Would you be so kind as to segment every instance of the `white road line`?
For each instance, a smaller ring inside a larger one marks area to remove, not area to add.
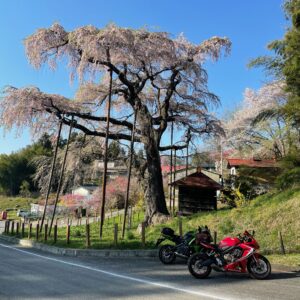
[[[141,279],[125,275],[117,274],[119,273],[110,272],[100,269],[87,266],[58,259],[37,254],[10,246],[6,245],[0,243],[0,246],[6,248],[11,249],[16,251],[48,260],[68,265],[100,273],[115,277],[124,279],[137,282],[142,283],[159,287],[169,289],[180,292],[194,295],[207,297],[212,299],[223,300],[232,300],[233,298],[232,297],[228,298],[221,297],[217,296],[204,292],[202,292],[191,290],[179,288],[168,284],[161,283],[153,281]]]

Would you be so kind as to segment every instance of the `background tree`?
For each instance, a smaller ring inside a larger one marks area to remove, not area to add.
[[[264,86],[257,91],[246,88],[243,101],[241,105],[228,119],[224,121],[224,125],[227,135],[227,146],[233,147],[239,155],[248,157],[254,155],[264,158],[273,158],[280,159],[286,156],[297,133],[292,127],[288,118],[279,113],[281,109],[285,106],[288,96],[284,89],[284,83],[276,81]]]
[[[260,66],[264,67],[266,71],[277,79],[283,80],[285,83],[285,90],[287,93],[287,100],[285,105],[275,112],[276,114],[288,119],[291,124],[293,129],[297,131],[297,134],[290,139],[290,146],[285,156],[282,161],[283,173],[279,176],[277,181],[280,188],[287,188],[295,184],[299,184],[300,172],[300,157],[299,153],[300,143],[300,0],[287,0],[284,5],[284,9],[288,20],[290,20],[290,26],[287,30],[283,39],[274,41],[268,45],[269,49],[274,52],[274,56],[267,56],[259,57],[250,62],[249,66]],[[263,115],[263,117],[273,116],[275,114],[267,110]]]
[[[113,72],[112,98],[111,129],[109,135],[110,139],[130,141],[131,136],[133,113],[137,113],[137,125],[135,142],[143,144],[146,157],[146,167],[142,168],[146,191],[146,221],[151,224],[154,216],[168,215],[163,189],[163,183],[160,162],[160,151],[185,148],[185,142],[176,146],[162,144],[162,138],[170,122],[174,121],[177,129],[189,129],[192,134],[200,135],[220,130],[219,123],[208,111],[208,105],[218,104],[218,98],[207,90],[207,73],[202,67],[207,58],[218,59],[222,49],[229,50],[230,44],[229,39],[214,37],[196,46],[181,36],[175,39],[170,38],[166,32],[151,32],[145,29],[136,30],[118,27],[112,24],[101,29],[90,26],[82,27],[68,33],[62,26],[55,24],[47,29],[41,29],[26,39],[25,44],[28,59],[34,67],[39,68],[47,61],[53,68],[59,58],[66,57],[69,61],[71,76],[78,75],[81,81],[88,78],[100,80],[100,84],[95,84],[90,81],[82,85],[77,95],[77,101],[71,101],[62,96],[43,93],[36,88],[25,88],[21,89],[7,88],[0,109],[0,123],[8,129],[15,125],[20,128],[29,125],[35,133],[53,127],[58,118],[65,124],[70,125],[69,114],[78,118],[75,127],[88,135],[105,137],[104,101],[109,94],[109,83],[108,69]]]
[[[300,0],[287,0],[284,5],[284,9],[286,14],[287,19],[291,21],[290,27],[287,30],[283,39],[274,41],[268,45],[268,48],[276,54],[273,56],[265,56],[259,57],[251,61],[249,65],[252,66],[263,66],[267,72],[275,77],[275,78],[284,80],[286,84],[285,89],[288,94],[288,100],[280,112],[287,117],[293,122],[293,126],[297,129],[299,134],[298,137],[300,138],[299,129],[300,131]]]
[[[33,179],[36,169],[31,163],[32,159],[35,157],[42,155],[49,157],[51,154],[51,144],[48,136],[44,135],[37,142],[18,151],[14,153],[8,155],[4,154],[0,155],[0,185],[2,192],[8,195],[15,195],[19,194],[20,190],[24,193],[25,189],[27,196],[31,192],[37,191],[37,186]]]

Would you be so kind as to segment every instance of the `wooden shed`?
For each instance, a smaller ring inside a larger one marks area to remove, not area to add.
[[[221,190],[222,186],[218,183],[209,177],[205,175],[198,168],[197,172],[196,172],[174,182],[171,184],[178,188],[178,207],[180,212],[184,215],[188,215],[202,211],[207,210],[217,210],[217,197],[216,199],[217,190]]]

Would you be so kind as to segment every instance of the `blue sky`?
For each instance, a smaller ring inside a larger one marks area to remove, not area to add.
[[[78,0],[15,0],[7,1],[1,0],[0,5],[0,35],[1,39],[0,54],[0,88],[6,85],[21,87],[28,85],[35,85],[43,91],[51,93],[58,93],[71,98],[78,86],[69,84],[69,74],[65,65],[61,66],[54,72],[45,67],[37,71],[30,66],[26,59],[23,44],[23,39],[34,32],[39,28],[51,26],[54,22],[58,22],[68,30],[81,26],[91,24],[98,27],[104,27],[108,22],[113,22],[120,26],[136,28],[146,26],[150,29],[169,32],[175,37],[182,31],[191,42],[198,43],[212,36],[226,36],[232,40],[232,51],[229,57],[222,58],[219,62],[207,64],[210,90],[220,97],[222,106],[219,110],[220,114],[234,108],[241,100],[245,87],[259,88],[266,79],[264,75],[260,70],[252,69],[248,70],[246,66],[250,59],[265,54],[270,54],[266,47],[271,40],[283,38],[287,25],[282,9],[283,0],[253,0],[249,1],[227,0],[188,0],[184,1],[172,0],[154,0],[150,1],[134,0],[86,0],[82,1]],[[3,136],[3,130],[0,128],[0,153],[9,153],[17,150],[32,142],[27,129],[17,138],[14,131]]]

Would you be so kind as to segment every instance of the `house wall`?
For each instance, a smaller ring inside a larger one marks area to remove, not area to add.
[[[179,187],[179,211],[181,211],[183,215],[188,215],[202,211],[212,210],[216,210],[217,206],[216,191],[209,189],[199,189],[183,187]]]
[[[82,187],[80,187],[75,189],[72,191],[73,196],[74,195],[87,196],[91,195],[90,194],[89,190],[86,189]]]

